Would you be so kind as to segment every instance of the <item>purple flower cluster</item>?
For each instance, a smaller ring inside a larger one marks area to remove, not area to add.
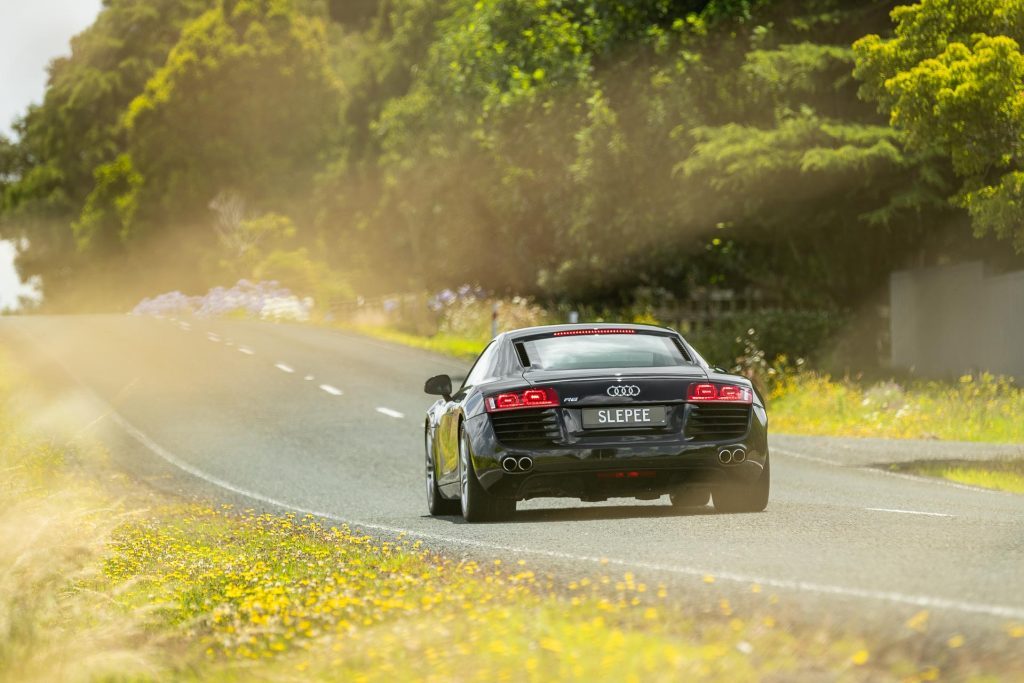
[[[439,312],[457,303],[469,303],[487,298],[487,293],[482,287],[465,284],[455,290],[445,289],[437,293],[428,300],[427,305],[432,311]]]
[[[191,315],[202,318],[208,318],[242,314],[247,316],[274,319],[308,320],[313,304],[311,298],[300,299],[274,281],[263,281],[256,283],[243,279],[230,288],[215,287],[203,295],[190,297],[179,291],[168,292],[142,301],[131,311],[132,315],[161,317],[181,315]]]
[[[167,292],[150,298],[145,298],[130,311],[130,315],[163,317],[170,316],[192,314],[193,310],[193,300],[200,297],[190,297],[176,290],[171,292]]]

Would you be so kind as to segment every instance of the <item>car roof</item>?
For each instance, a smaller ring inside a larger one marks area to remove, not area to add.
[[[505,338],[514,340],[526,337],[539,336],[561,332],[579,330],[618,329],[626,329],[638,331],[654,332],[662,334],[667,332],[677,334],[674,330],[669,328],[643,324],[619,323],[601,323],[568,324],[537,326],[507,331],[501,334],[496,338]]]

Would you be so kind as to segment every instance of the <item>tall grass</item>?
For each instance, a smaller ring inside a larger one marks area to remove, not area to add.
[[[153,638],[144,634],[144,625],[116,605],[116,596],[94,589],[102,577],[98,570],[114,527],[121,521],[119,512],[94,488],[66,476],[67,449],[44,440],[26,437],[18,431],[13,414],[0,414],[0,618],[0,681],[18,682],[85,681],[157,675],[159,669],[153,656]]]

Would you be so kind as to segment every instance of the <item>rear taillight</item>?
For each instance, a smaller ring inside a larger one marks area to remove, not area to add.
[[[753,396],[752,389],[736,385],[703,383],[694,383],[689,387],[687,400],[691,402],[721,402],[751,404]]]
[[[559,405],[559,400],[556,390],[549,388],[534,388],[516,392],[507,392],[487,397],[485,401],[485,408],[487,412],[495,412],[527,408],[550,407],[555,407]]]

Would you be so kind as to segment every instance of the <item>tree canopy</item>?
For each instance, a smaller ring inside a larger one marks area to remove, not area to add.
[[[88,248],[97,242],[127,242],[142,228],[158,229],[166,215],[187,223],[208,219],[211,188],[236,188],[265,201],[288,197],[307,188],[336,130],[341,85],[330,66],[324,21],[295,12],[285,1],[238,0],[219,4],[186,24],[175,46],[123,112],[124,153],[94,170],[94,186],[74,227],[80,247]]]
[[[996,0],[968,3],[929,0],[907,7],[869,1],[665,0],[366,0],[107,0],[95,24],[73,40],[71,56],[53,62],[46,98],[18,123],[15,140],[0,142],[0,233],[31,241],[18,263],[25,275],[40,274],[50,295],[76,286],[101,263],[104,274],[126,269],[143,281],[174,255],[196,287],[234,274],[231,240],[222,237],[223,197],[231,197],[236,226],[287,226],[241,259],[251,271],[336,273],[363,292],[389,292],[465,282],[554,301],[615,303],[683,297],[698,287],[756,285],[795,305],[848,309],[876,293],[891,269],[957,242],[963,206],[979,231],[1021,240],[1018,194],[1024,186],[1018,162],[1021,68],[1018,3]]]
[[[869,35],[856,42],[857,76],[864,81],[863,93],[889,115],[892,126],[903,133],[910,148],[947,155],[958,177],[964,182],[952,200],[969,211],[976,231],[1010,239],[1018,252],[1024,253],[1024,91],[1024,55],[1020,52],[1024,34],[1024,3],[1017,0],[982,0],[966,3],[949,0],[924,0],[918,4],[899,8],[892,13],[896,28],[891,38]]]

